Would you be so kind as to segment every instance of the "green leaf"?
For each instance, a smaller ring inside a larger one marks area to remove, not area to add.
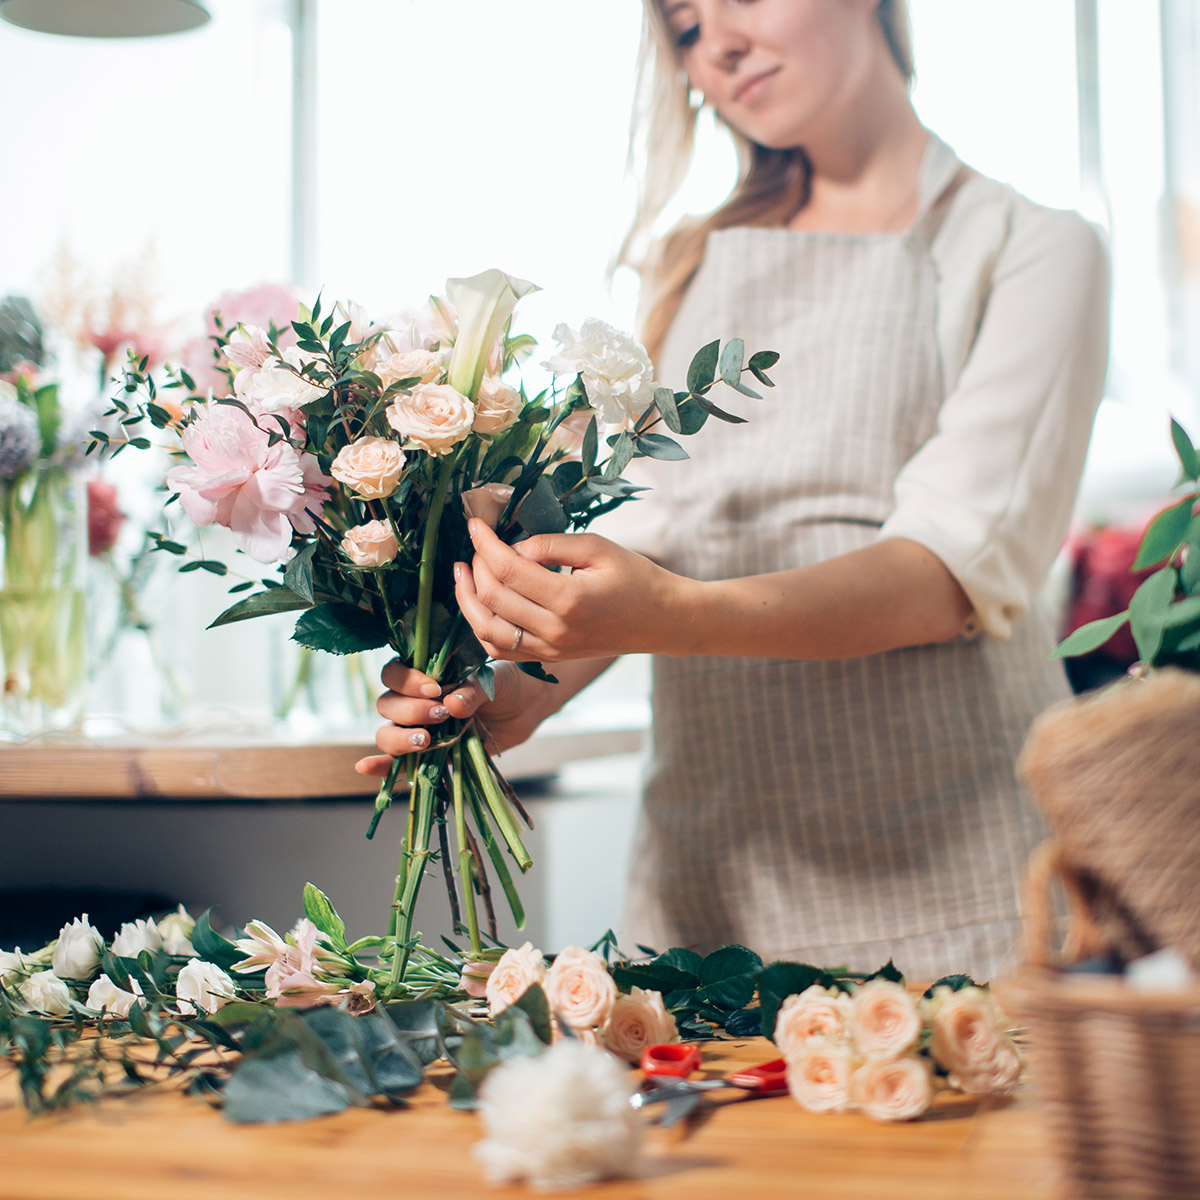
[[[730,387],[738,387],[744,359],[744,341],[740,338],[733,338],[726,343],[720,354],[719,361],[719,373],[722,380]]]
[[[762,1035],[762,1010],[758,1008],[740,1009],[730,1015],[724,1026],[726,1032],[736,1038],[756,1037]]]
[[[582,470],[584,474],[590,473],[595,466],[598,444],[598,431],[596,415],[592,415],[584,432],[581,450],[581,460]]]
[[[235,964],[243,961],[246,955],[231,942],[214,931],[211,925],[210,916],[211,908],[203,912],[195,921],[191,939],[193,947],[200,958],[227,970]]]
[[[1177,582],[1177,573],[1174,568],[1168,567],[1154,573],[1141,584],[1130,600],[1129,615],[1131,629],[1141,660],[1150,665],[1160,649],[1172,599],[1175,593]]]
[[[686,436],[691,436],[698,432],[708,420],[709,412],[694,398],[688,397],[679,404],[678,412],[680,420],[680,433]]]
[[[220,614],[207,628],[213,628],[251,618],[310,608],[312,602],[285,587],[273,587],[267,590],[255,593],[238,602]],[[167,548],[168,544],[163,544],[161,548]]]
[[[628,992],[635,986],[660,992],[665,996],[676,991],[692,992],[701,984],[697,974],[669,963],[654,960],[648,963],[630,964],[614,964],[612,971],[614,980],[622,991]]]
[[[861,982],[866,982],[870,980],[881,979],[888,981],[900,983],[904,983],[904,976],[895,966],[893,961],[890,957],[888,962],[873,973],[865,977]]]
[[[345,927],[344,922],[326,895],[310,881],[304,886],[303,903],[306,915],[316,928],[329,937],[336,948],[341,949],[346,948]]]
[[[532,1030],[545,1045],[549,1045],[553,1037],[550,1007],[546,996],[541,986],[534,984],[526,990],[516,1002],[515,1006],[521,1009],[528,1016]]]
[[[694,393],[709,386],[714,382],[718,361],[720,344],[719,339],[711,342],[697,351],[690,364],[687,376],[688,391]]]
[[[1171,423],[1171,435],[1185,478],[1195,481],[1200,480],[1200,456],[1197,452],[1188,434],[1173,417]]]
[[[763,967],[762,959],[754,952],[737,944],[722,947],[706,956],[701,964],[700,977],[701,985],[700,996],[722,1009],[739,1009],[748,1005],[754,994],[757,974]]]
[[[779,353],[772,351],[760,351],[753,354],[749,361],[749,365],[753,371],[767,371],[779,361]]]
[[[318,546],[317,540],[313,540],[304,546],[285,567],[285,584],[294,593],[310,604],[314,603],[313,582],[313,559]]]
[[[970,976],[959,974],[942,976],[930,985],[923,994],[924,998],[932,998],[935,990],[940,987],[948,987],[955,992],[968,987],[980,986]]]
[[[561,533],[567,530],[570,522],[566,513],[554,492],[551,482],[543,474],[537,481],[516,508],[514,515],[517,522],[530,535],[546,533]]]
[[[482,689],[489,700],[495,700],[495,670],[489,665],[485,664],[476,671],[476,679]]]
[[[545,682],[556,684],[559,682],[556,676],[549,674],[539,662],[517,662],[517,666],[519,670],[535,679]]]
[[[384,1015],[377,1012],[351,1019],[358,1021],[361,1038],[361,1053],[372,1082],[373,1090],[394,1100],[415,1090],[422,1082],[424,1062]]]
[[[799,994],[811,986],[818,985],[828,988],[837,987],[837,981],[825,971],[812,965],[786,961],[771,963],[758,973],[756,981],[759,994],[762,1018],[761,1025],[763,1035],[773,1040],[775,1025],[779,1009],[784,999],[791,995]]]
[[[703,957],[696,952],[685,948],[673,947],[656,957],[655,962],[675,967],[692,975],[699,982]]]
[[[672,439],[663,435],[652,433],[648,433],[640,436],[635,439],[636,450],[640,455],[654,459],[675,461],[687,459],[689,455],[679,444]]]
[[[660,387],[655,390],[654,397],[654,404],[668,429],[672,432],[679,434],[683,432],[674,392],[670,388]]]
[[[704,396],[697,395],[693,397],[696,404],[702,408],[708,414],[728,423],[747,423],[745,418],[726,412]]]
[[[1050,658],[1073,657],[1090,653],[1108,641],[1129,619],[1129,612],[1125,612],[1090,622],[1076,629],[1052,651]]]
[[[622,432],[608,439],[612,449],[612,455],[605,465],[602,474],[602,480],[609,481],[616,479],[632,459],[634,454],[634,444],[632,436],[626,431]]]
[[[385,622],[374,614],[350,604],[338,602],[328,602],[309,609],[299,617],[291,639],[309,648],[341,655],[352,654],[384,647],[389,644],[389,631]]]
[[[1160,512],[1150,523],[1143,535],[1132,570],[1139,571],[1169,559],[1183,542],[1190,523],[1195,496],[1191,495],[1184,500]]]
[[[343,1084],[325,1077],[304,1063],[299,1048],[291,1047],[271,1056],[246,1058],[236,1068],[224,1090],[224,1116],[235,1123],[272,1123],[307,1119],[345,1110],[351,1102],[350,1092]]]
[[[398,1035],[413,1052],[423,1065],[427,1065],[443,1055],[439,1031],[439,1017],[445,1007],[439,1001],[427,1000],[395,1002],[385,1006],[383,1012],[396,1028]]]

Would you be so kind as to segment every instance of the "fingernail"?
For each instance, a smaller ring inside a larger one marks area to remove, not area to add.
[[[421,686],[421,694],[426,697],[433,698],[440,696],[441,692],[441,686],[436,683],[428,683]]]
[[[468,532],[473,541],[476,536],[478,531],[478,523],[476,519],[473,518],[468,521]]]
[[[446,707],[439,705],[431,708],[429,714],[430,719],[437,720],[441,720],[449,716],[449,712]]]
[[[463,563],[456,562],[453,567],[453,574],[456,582],[460,581],[462,577],[463,567]]]
[[[455,699],[461,704],[465,706],[469,703],[465,695],[461,693],[455,693]]]
[[[416,731],[410,735],[410,744],[416,747],[424,747],[428,741],[428,734],[424,731]]]

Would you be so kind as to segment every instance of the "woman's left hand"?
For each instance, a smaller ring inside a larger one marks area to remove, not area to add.
[[[456,594],[460,608],[487,652],[496,659],[549,662],[611,656],[633,652],[671,653],[676,631],[681,631],[684,580],[639,555],[595,534],[536,535],[509,547],[484,522],[472,518],[469,529],[476,552],[472,564],[455,564]],[[548,566],[570,567],[569,573],[547,570]]]

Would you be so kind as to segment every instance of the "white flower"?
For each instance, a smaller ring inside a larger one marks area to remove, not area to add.
[[[922,1020],[915,1001],[901,983],[875,978],[862,985],[854,994],[850,1019],[850,1032],[855,1045],[863,1054],[874,1057],[898,1058],[916,1043],[922,1031]]]
[[[637,1062],[646,1046],[676,1042],[679,1038],[674,1017],[666,1011],[661,992],[645,990],[635,986],[629,994],[618,997],[600,1035],[601,1042],[609,1050],[630,1062]]]
[[[517,1001],[531,985],[541,983],[546,973],[544,957],[541,951],[533,946],[531,942],[526,942],[521,947],[507,949],[487,978],[486,993],[490,1016],[494,1017]]]
[[[245,377],[248,383],[255,371],[266,363],[271,354],[268,332],[257,325],[238,325],[231,335],[224,349],[225,356],[232,365],[252,372]]]
[[[604,959],[597,953],[575,946],[568,946],[556,956],[546,975],[543,986],[552,1013],[575,1030],[587,1030],[603,1024],[608,1018],[616,1001],[618,992]]]
[[[12,952],[0,950],[0,985],[9,986],[25,975],[29,968],[28,961],[17,946]]]
[[[36,414],[26,405],[19,402],[15,388],[0,380],[0,480],[8,480],[28,468],[37,458],[41,449],[41,441]]]
[[[52,971],[39,971],[30,976],[20,985],[19,992],[26,1004],[32,1009],[52,1015],[67,1015],[70,1011],[70,994],[65,982]]]
[[[112,953],[119,957],[135,957],[143,951],[154,952],[162,948],[163,940],[153,919],[124,923],[111,944]]]
[[[850,1083],[856,1059],[849,1045],[826,1043],[813,1040],[786,1057],[789,1090],[800,1106],[811,1112],[840,1112],[850,1108]]]
[[[133,1005],[142,995],[142,990],[136,979],[130,976],[132,991],[126,991],[118,987],[107,975],[102,973],[92,984],[88,993],[86,1003],[87,1007],[96,1010],[105,1009],[110,1016],[126,1018]]]
[[[856,1069],[851,1080],[851,1099],[866,1114],[876,1120],[887,1121],[909,1120],[919,1116],[927,1110],[932,1102],[933,1087],[929,1063],[924,1059],[910,1056],[895,1060],[874,1059],[866,1061]]]
[[[186,1014],[202,1011],[211,1014],[236,998],[235,985],[230,976],[214,964],[197,959],[188,963],[181,969],[176,984],[176,996],[180,1012]]]
[[[577,333],[564,323],[556,327],[554,336],[561,346],[559,353],[542,365],[558,374],[580,374],[592,407],[598,410],[603,420],[610,425],[622,424],[639,416],[651,404],[656,386],[653,376],[653,366],[645,349],[632,337],[595,318],[588,318]]]
[[[431,351],[419,349],[399,351],[389,355],[380,357],[375,364],[374,372],[379,378],[385,389],[392,384],[407,379],[413,379],[420,383],[433,383],[438,381],[442,374],[444,368],[442,356]]]
[[[60,977],[87,981],[96,973],[104,945],[103,939],[98,930],[88,923],[88,916],[85,912],[81,917],[65,925],[60,932],[51,960],[53,971]]]
[[[847,1027],[851,1006],[851,998],[845,993],[814,984],[797,995],[787,996],[779,1010],[773,1035],[774,1040],[785,1057],[796,1053],[815,1041],[842,1044],[848,1039]]]
[[[517,302],[524,296],[539,289],[530,282],[509,276],[494,268],[472,277],[447,279],[446,296],[456,312],[457,324],[453,350],[447,367],[447,382],[466,397],[475,397],[493,347],[511,316]]]
[[[479,1112],[488,1136],[474,1148],[492,1181],[526,1180],[535,1188],[563,1188],[634,1174],[642,1128],[629,1102],[632,1089],[628,1070],[608,1054],[574,1040],[562,1040],[537,1057],[509,1060],[489,1074],[479,1091]]]
[[[280,352],[283,361],[273,357],[251,374],[246,371],[240,372],[235,381],[235,389],[239,399],[245,403],[257,405],[263,412],[273,412],[285,409],[299,409],[325,395],[327,390],[296,374],[311,359],[293,345]]]
[[[176,912],[169,915],[159,922],[157,926],[164,949],[173,956],[195,957],[196,953],[190,939],[194,928],[194,920],[181,903]]]

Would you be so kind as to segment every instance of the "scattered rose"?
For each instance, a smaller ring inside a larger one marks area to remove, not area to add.
[[[847,1038],[851,998],[845,993],[814,984],[799,994],[786,997],[779,1010],[773,1035],[774,1040],[785,1057],[797,1053],[814,1040],[823,1040],[833,1043],[844,1043]]]
[[[194,920],[181,903],[176,912],[169,915],[158,922],[157,927],[164,949],[173,956],[188,957],[195,957],[196,953],[190,939],[194,929]]]
[[[850,1019],[850,1034],[857,1048],[866,1055],[873,1057],[898,1058],[918,1041],[922,1028],[922,1019],[916,1003],[901,983],[875,978],[863,984],[853,995]]]
[[[850,1098],[867,1116],[879,1121],[897,1121],[914,1119],[926,1111],[932,1102],[933,1088],[931,1073],[926,1060],[910,1056],[894,1060],[869,1059],[855,1070],[851,1080]]]
[[[115,545],[121,528],[126,518],[118,503],[118,491],[112,484],[94,477],[87,482],[88,551],[91,556],[97,556],[108,552]]]
[[[154,952],[162,948],[162,938],[154,921],[151,919],[128,922],[122,925],[112,943],[111,950],[115,956],[134,958],[143,951]]]
[[[110,1017],[127,1017],[131,1008],[143,994],[136,978],[130,977],[132,991],[126,991],[118,987],[107,975],[102,973],[92,984],[87,995],[86,1007],[96,1010],[104,1009]]]
[[[20,986],[18,990],[22,998],[31,1009],[51,1015],[61,1016],[70,1014],[70,994],[66,983],[52,971],[44,970],[30,975]]]
[[[642,1052],[647,1046],[673,1042],[679,1038],[674,1017],[666,1011],[661,992],[645,990],[635,986],[629,994],[618,997],[601,1032],[601,1042],[609,1050],[630,1062],[638,1062]]]
[[[464,490],[461,495],[464,513],[468,519],[475,518],[482,520],[491,528],[495,529],[513,493],[513,487],[505,484],[489,483],[476,488]]]
[[[580,374],[591,406],[597,410],[604,421],[611,425],[623,424],[638,417],[652,402],[656,386],[653,376],[653,366],[645,349],[632,337],[597,319],[586,319],[578,332],[563,323],[555,328],[554,337],[560,344],[560,351],[543,365],[557,374]]]
[[[362,437],[341,449],[331,464],[330,473],[363,499],[383,499],[390,495],[397,487],[406,459],[396,440],[379,437]]]
[[[584,1030],[601,1025],[608,1019],[617,998],[617,988],[603,958],[597,953],[574,946],[569,946],[556,956],[546,975],[543,986],[553,1014],[576,1030]]]
[[[51,960],[53,972],[57,977],[88,981],[96,973],[104,946],[104,941],[98,930],[88,923],[88,916],[85,912],[81,918],[75,919],[61,929]]]
[[[495,376],[485,375],[478,388],[475,409],[475,416],[472,428],[476,434],[493,435],[506,429],[517,420],[523,406],[523,401],[519,392]]]
[[[814,1112],[845,1112],[850,1106],[850,1085],[855,1059],[849,1046],[842,1044],[824,1044],[814,1040],[786,1057],[788,1086],[792,1095],[804,1109]]]
[[[347,530],[341,542],[341,547],[355,565],[367,568],[380,567],[393,560],[398,552],[398,542],[389,523],[382,520],[374,520]]]
[[[445,384],[423,384],[396,398],[386,409],[386,418],[392,427],[417,448],[435,455],[445,455],[470,432],[474,418],[474,407],[464,395]]]
[[[506,950],[488,977],[485,990],[490,1016],[494,1017],[513,1004],[534,984],[541,984],[546,974],[544,958],[541,951],[533,947],[532,943],[526,942],[521,947]]]
[[[479,1089],[479,1112],[487,1137],[473,1149],[493,1183],[525,1179],[534,1188],[566,1188],[634,1173],[642,1132],[641,1124],[629,1101],[633,1090],[628,1071],[607,1053],[567,1038],[535,1057],[512,1059],[492,1070]]]
[[[11,952],[0,950],[0,986],[10,986],[24,975],[28,969],[26,958],[21,954],[19,946]]]
[[[989,990],[977,987],[967,987],[957,991],[941,986],[926,1006],[926,1015],[932,1031],[930,1051],[937,1062],[949,1072],[951,1086],[976,1094],[1007,1094],[1016,1086],[1022,1067],[1020,1055],[1007,1031],[1005,1018]]]
[[[215,964],[196,959],[189,962],[180,970],[175,990],[180,1012],[185,1014],[203,1012],[212,1014],[237,997],[233,980]]]

